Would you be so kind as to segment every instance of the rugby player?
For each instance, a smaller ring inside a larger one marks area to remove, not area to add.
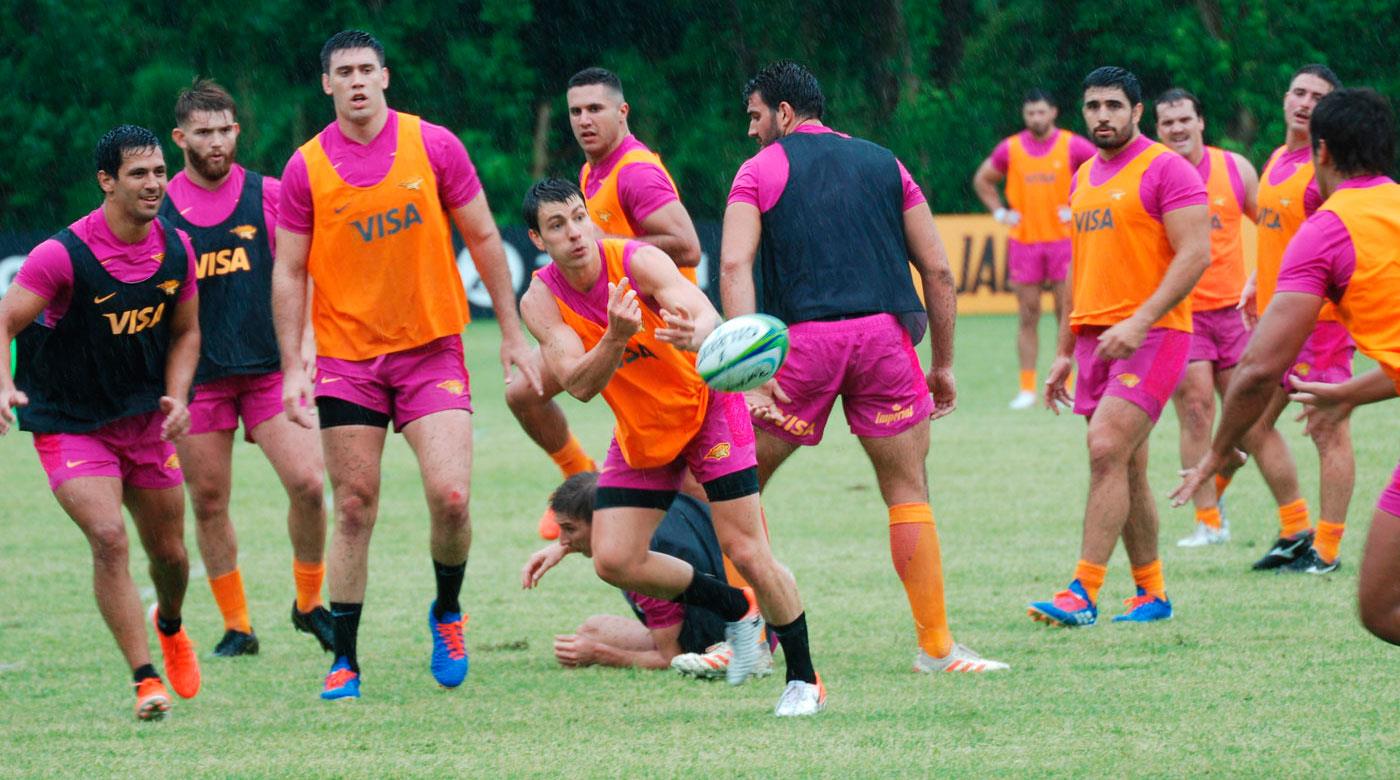
[[[427,611],[433,646],[429,669],[440,686],[458,687],[470,669],[463,633],[467,619],[459,601],[471,539],[468,509],[472,450],[471,397],[460,337],[469,315],[449,231],[454,225],[462,235],[491,298],[502,334],[501,359],[508,378],[512,364],[537,391],[539,380],[517,318],[511,281],[499,234],[465,147],[449,130],[387,107],[384,94],[390,82],[382,45],[368,33],[351,29],[332,36],[321,50],[322,90],[333,99],[336,119],[292,155],[283,172],[273,283],[273,311],[283,374],[283,406],[290,419],[308,428],[317,424],[306,407],[313,396],[337,513],[328,569],[335,658],[321,694],[324,699],[358,698],[361,684],[356,642],[366,586],[368,545],[377,515],[382,450],[391,421],[417,455],[430,518],[430,545],[437,595]],[[302,358],[308,279],[312,281],[311,316],[316,342],[315,386]]]
[[[1199,175],[1186,159],[1139,133],[1143,105],[1138,77],[1121,67],[1103,66],[1088,74],[1083,83],[1083,115],[1099,154],[1076,172],[1071,199],[1073,213],[1071,314],[1061,329],[1058,350],[1047,381],[1046,405],[1058,415],[1060,403],[1074,402],[1074,412],[1086,416],[1090,481],[1083,525],[1081,555],[1069,586],[1048,600],[1029,604],[1031,618],[1061,627],[1091,625],[1097,621],[1099,595],[1111,555],[1121,535],[1131,565],[1137,593],[1113,621],[1148,622],[1172,617],[1157,549],[1158,520],[1154,497],[1147,480],[1148,437],[1186,369],[1192,332],[1190,292],[1210,263],[1207,194]],[[1064,386],[1076,362],[1078,380],[1073,398]]]
[[[194,645],[182,625],[181,610],[188,579],[181,469],[174,445],[189,429],[188,399],[200,349],[195,259],[188,237],[156,215],[166,189],[166,167],[158,138],[145,128],[124,124],[105,133],[96,146],[96,181],[103,193],[102,205],[33,249],[0,304],[0,435],[15,422],[11,407],[24,407],[19,427],[34,434],[34,445],[56,500],[87,538],[93,556],[93,589],[99,609],[132,671],[139,720],[161,719],[172,702],[151,660],[138,589],[128,569],[130,550],[121,507],[127,506],[149,561],[157,602],[150,610],[173,691],[186,699],[199,693],[201,678]],[[17,338],[17,374],[10,377],[10,339]]]
[[[197,254],[200,291],[201,358],[196,372],[190,431],[177,445],[196,521],[196,537],[214,598],[224,618],[225,634],[213,651],[216,656],[253,655],[260,649],[253,631],[237,556],[237,539],[229,513],[234,433],[241,417],[246,440],[258,444],[287,492],[289,503],[287,526],[292,545],[296,598],[290,614],[294,628],[314,635],[326,651],[331,649],[333,636],[331,616],[322,604],[323,552],[326,526],[320,441],[314,432],[291,422],[282,411],[278,348],[272,322],[271,285],[280,184],[277,179],[247,170],[236,162],[240,130],[235,102],[225,89],[211,80],[198,80],[176,99],[173,139],[183,152],[185,168],[171,179],[160,215],[189,235]]]

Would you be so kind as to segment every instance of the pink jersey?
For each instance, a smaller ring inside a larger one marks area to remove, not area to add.
[[[1311,150],[1308,145],[1290,152],[1281,146],[1271,154],[1270,160],[1277,158],[1277,164],[1267,175],[1268,184],[1277,186],[1294,174],[1300,165],[1311,162]],[[1304,196],[1304,216],[1311,216],[1323,202],[1315,176],[1309,180]],[[1268,169],[1267,162],[1264,169]]]
[[[170,180],[167,191],[167,199],[171,200],[183,218],[200,227],[212,227],[218,225],[230,216],[236,207],[246,178],[246,170],[236,163],[231,166],[229,174],[214,190],[207,190],[190,179],[184,170],[178,173]],[[281,186],[278,179],[265,175],[262,180],[263,213],[269,246],[275,256],[275,229],[277,224]]]
[[[1336,302],[1340,301],[1350,281],[1356,262],[1355,248],[1349,232],[1336,214],[1329,211],[1315,212],[1305,221],[1288,245],[1283,258],[1276,292],[1298,292],[1321,296]],[[1338,189],[1367,188],[1393,182],[1387,176],[1367,176],[1348,180],[1338,185]]]
[[[636,162],[625,167],[618,173],[617,194],[627,219],[634,225],[638,225],[659,208],[680,199],[667,174],[658,166],[644,162]],[[618,147],[595,166],[591,166],[584,190],[585,198],[591,199],[595,196],[620,159],[631,150],[651,151],[630,133]]]
[[[111,276],[121,282],[131,284],[149,279],[159,268],[164,258],[165,236],[158,223],[154,222],[146,237],[134,244],[124,242],[112,233],[100,207],[68,226],[83,241]],[[51,237],[32,249],[13,282],[49,302],[44,314],[44,323],[50,327],[56,324],[68,310],[74,280],[74,270],[67,248]],[[188,235],[175,228],[189,261],[185,284],[181,285],[177,300],[183,302],[196,295],[197,259]]]
[[[1229,181],[1241,211],[1245,208],[1246,196],[1245,186],[1234,154],[1227,151],[1224,154]],[[1208,182],[1211,171],[1211,156],[1203,150],[1202,158],[1196,167],[1202,182]]]
[[[390,171],[397,146],[398,112],[390,110],[388,120],[378,135],[369,144],[361,144],[346,137],[333,121],[319,135],[320,142],[339,176],[348,184],[358,187],[369,187],[379,183]],[[446,128],[424,121],[422,125],[423,142],[437,181],[440,200],[447,209],[456,209],[468,203],[483,191],[479,178],[462,142]],[[278,225],[297,234],[308,235],[312,232],[313,208],[310,184],[305,160],[299,150],[292,155],[283,171]]]
[[[1034,157],[1042,157],[1051,151],[1060,134],[1068,132],[1058,128],[1043,140],[1038,139],[1027,129],[1018,134],[1021,142],[1027,153]],[[1071,173],[1096,154],[1097,149],[1091,141],[1071,132],[1069,145],[1070,167]],[[1004,175],[1008,171],[1010,154],[1009,139],[1003,139],[994,149],[990,158],[994,168]]]
[[[1152,161],[1143,175],[1139,187],[1139,194],[1145,210],[1153,218],[1161,222],[1163,214],[1185,207],[1208,204],[1208,198],[1203,181],[1195,166],[1183,157],[1174,153],[1161,155]],[[1154,143],[1150,138],[1140,135],[1111,160],[1107,161],[1096,155],[1088,164],[1092,166],[1089,170],[1090,183],[1095,186],[1102,185],[1123,169],[1131,161]],[[1071,182],[1071,193],[1075,190],[1078,180],[1077,175]]]
[[[755,206],[762,212],[770,210],[780,198],[787,184],[789,172],[789,163],[786,153],[780,144],[775,142],[766,146],[742,165],[735,176],[727,203],[745,202]],[[897,161],[903,187],[903,209],[906,210],[926,201],[925,197],[902,163]],[[831,128],[815,124],[805,124],[797,127],[793,133],[836,133]],[[843,137],[850,137],[845,134],[838,133]]]

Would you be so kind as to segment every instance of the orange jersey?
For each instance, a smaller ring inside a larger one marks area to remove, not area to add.
[[[1258,241],[1256,283],[1257,288],[1256,301],[1258,314],[1262,315],[1275,291],[1284,253],[1288,245],[1306,218],[1305,205],[1305,194],[1314,177],[1314,167],[1310,160],[1299,164],[1293,173],[1277,185],[1270,182],[1272,172],[1286,152],[1279,150],[1269,161],[1261,173],[1258,191],[1257,229]],[[1325,302],[1318,316],[1319,320],[1337,321],[1338,317],[1333,303]]]
[[[422,139],[420,118],[400,112],[395,159],[387,175],[376,185],[360,188],[346,183],[332,166],[317,137],[299,148],[305,160],[314,210],[308,269],[314,283],[312,314],[318,353],[339,359],[362,360],[417,347],[444,336],[460,333],[470,317],[450,235],[450,224],[438,194],[437,182]]]
[[[1010,229],[1010,237],[1021,243],[1041,243],[1061,241],[1071,237],[1071,227],[1060,220],[1058,210],[1069,203],[1072,172],[1070,151],[1071,133],[1057,130],[1057,136],[1053,146],[1047,154],[1039,156],[1030,155],[1018,134],[1007,139],[1008,158],[1005,188],[1006,199],[1011,208],[1020,213],[1021,221]]]
[[[1355,256],[1355,267],[1337,309],[1340,317],[1361,351],[1376,360],[1400,390],[1400,299],[1400,184],[1388,183],[1372,187],[1339,189],[1332,194],[1320,209],[1334,213],[1342,222],[1351,238]]]
[[[1162,222],[1150,215],[1141,198],[1142,180],[1152,162],[1164,154],[1176,154],[1160,143],[1152,143],[1103,184],[1093,186],[1090,175],[1095,163],[1087,163],[1079,168],[1072,198],[1072,299],[1071,325],[1076,331],[1083,326],[1110,326],[1130,317],[1156,291],[1175,255]],[[1191,304],[1189,295],[1152,326],[1192,332]]]
[[[1228,153],[1218,148],[1206,147],[1205,152],[1209,161],[1209,173],[1205,183],[1209,202],[1211,250],[1211,264],[1203,274],[1194,289],[1191,300],[1193,311],[1208,311],[1237,305],[1247,278],[1241,229],[1243,211],[1231,181],[1228,168]]]
[[[643,327],[625,346],[623,361],[601,393],[613,411],[616,423],[615,436],[626,464],[637,469],[656,468],[673,462],[701,428],[709,404],[709,389],[696,372],[695,355],[655,338],[655,329],[667,327],[659,314],[644,302],[642,306]],[[588,296],[570,288],[553,266],[535,272],[554,294],[563,321],[578,334],[586,349],[591,350],[599,343],[607,328],[606,306],[589,305]],[[606,239],[599,242],[606,280],[615,283],[628,274],[630,253],[643,244],[623,239]]]
[[[593,222],[607,234],[631,237],[639,236],[639,230],[625,210],[618,193],[619,175],[626,166],[639,163],[648,163],[654,165],[662,171],[674,190],[678,191],[673,178],[657,154],[641,146],[625,152],[601,181],[597,190],[591,197],[586,197],[586,206]],[[587,192],[587,185],[592,166],[586,161],[580,171],[579,185],[581,191]],[[697,283],[696,269],[692,267],[680,267],[681,274],[692,283]]]

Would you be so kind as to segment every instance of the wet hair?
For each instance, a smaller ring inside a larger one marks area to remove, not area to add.
[[[1049,92],[1037,86],[1026,91],[1023,96],[1022,106],[1033,103],[1040,102],[1044,102],[1053,108],[1059,108],[1054,96]]]
[[[320,56],[323,73],[329,74],[330,61],[333,54],[339,51],[368,48],[376,53],[380,67],[385,67],[385,51],[382,45],[372,34],[359,30],[344,30],[330,37],[323,46]]]
[[[594,85],[603,85],[616,92],[619,96],[623,96],[623,86],[619,77],[613,72],[601,67],[590,67],[579,71],[569,78],[567,88],[571,89],[575,87]]]
[[[1183,101],[1190,101],[1196,115],[1199,119],[1204,116],[1201,102],[1197,96],[1185,89],[1173,87],[1158,95],[1154,102],[1154,106],[1158,107]]]
[[[776,110],[780,103],[787,101],[799,118],[821,119],[824,112],[824,98],[818,79],[804,66],[792,60],[780,60],[764,67],[745,84],[742,97],[746,105],[750,96],[756,94],[769,109]]]
[[[1092,71],[1084,78],[1082,86],[1086,91],[1091,88],[1117,88],[1123,91],[1131,106],[1142,103],[1142,93],[1140,81],[1135,74],[1123,68],[1115,66],[1102,66]]]
[[[1334,90],[1343,87],[1342,81],[1332,69],[1325,65],[1320,63],[1311,63],[1299,68],[1289,79],[1290,83],[1301,75],[1311,75],[1321,79],[1331,85]]]
[[[152,131],[143,127],[125,123],[110,130],[98,141],[95,151],[95,163],[97,172],[105,172],[113,178],[117,178],[126,153],[133,150],[160,149],[160,141]]]
[[[1387,98],[1370,88],[1340,88],[1323,97],[1312,110],[1310,121],[1311,146],[1315,154],[1322,142],[1326,142],[1335,167],[1340,173],[1350,176],[1387,173],[1393,168],[1395,157],[1395,121],[1391,105]]]
[[[549,497],[549,507],[555,515],[576,519],[582,522],[591,524],[596,498],[598,474],[592,471],[575,474],[566,479]]]
[[[547,203],[566,203],[572,198],[583,200],[583,195],[576,183],[567,179],[552,177],[538,181],[527,191],[522,204],[522,216],[529,230],[539,231],[538,213],[541,206]]]
[[[175,117],[177,125],[184,125],[194,112],[229,112],[234,121],[237,121],[237,111],[234,99],[222,86],[210,79],[196,78],[192,84],[179,93],[175,106]]]

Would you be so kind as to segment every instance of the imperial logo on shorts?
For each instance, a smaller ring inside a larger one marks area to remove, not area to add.
[[[166,470],[179,470],[181,467],[179,459],[177,454],[173,453],[167,458],[163,466]]]
[[[465,391],[465,383],[459,380],[447,380],[437,384],[436,387],[445,391],[454,396],[461,396]]]
[[[1117,381],[1127,387],[1131,388],[1137,386],[1141,381],[1140,377],[1131,373],[1123,373],[1116,377]]]
[[[256,238],[258,231],[254,225],[238,225],[229,231],[243,241],[252,241]]]
[[[1292,371],[1300,376],[1305,377],[1311,373],[1311,365],[1305,362],[1300,362],[1295,365]]]
[[[876,424],[887,425],[903,420],[911,418],[914,412],[914,407],[905,407],[900,404],[893,404],[891,407],[891,412],[885,412],[877,413],[875,419]]]
[[[731,452],[731,444],[728,442],[722,442],[714,445],[704,457],[707,460],[714,460],[716,461],[723,460],[729,457]]]

